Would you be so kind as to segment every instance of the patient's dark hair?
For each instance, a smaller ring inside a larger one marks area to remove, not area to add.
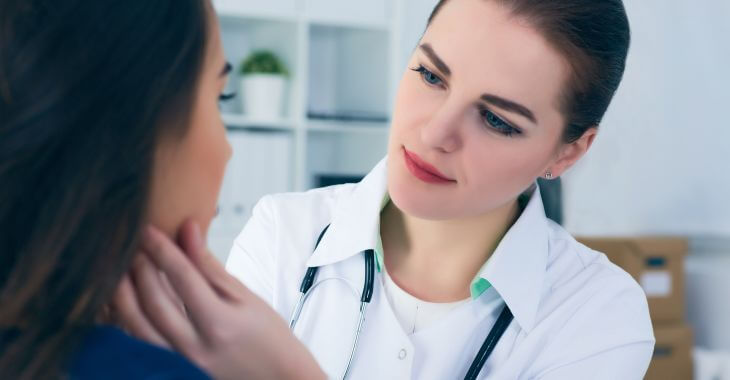
[[[505,7],[515,16],[527,20],[562,55],[571,66],[572,75],[563,92],[561,103],[561,110],[566,123],[562,141],[569,143],[579,139],[590,127],[597,127],[601,121],[623,76],[630,40],[630,29],[625,9],[621,0],[483,0],[493,1]],[[428,24],[432,22],[444,5],[453,0],[440,0],[429,17]]]
[[[68,367],[69,355],[80,343],[102,307],[110,301],[121,278],[130,265],[145,219],[156,147],[164,137],[184,135],[188,127],[188,111],[192,107],[205,55],[210,9],[206,0],[0,0],[0,309],[0,379],[41,379],[63,377]]]

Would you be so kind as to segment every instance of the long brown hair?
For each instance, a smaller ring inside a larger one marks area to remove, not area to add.
[[[0,306],[0,378],[52,378],[64,376],[69,354],[78,346],[103,305],[108,303],[123,273],[127,271],[143,225],[150,187],[154,153],[162,137],[169,134],[184,134],[188,126],[186,110],[191,109],[204,57],[207,38],[209,3],[203,0],[63,0],[0,0]]]

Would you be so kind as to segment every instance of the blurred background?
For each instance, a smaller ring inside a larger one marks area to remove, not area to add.
[[[589,246],[601,250],[635,277],[647,292],[658,345],[647,379],[730,379],[730,200],[730,158],[730,125],[727,114],[730,104],[730,23],[730,2],[722,0],[624,0],[632,27],[632,44],[624,80],[606,117],[591,152],[559,182],[542,183],[548,214]],[[226,54],[235,69],[227,89],[238,94],[236,99],[221,106],[234,152],[220,197],[219,213],[209,232],[209,243],[216,256],[223,260],[259,198],[268,193],[296,191],[361,179],[385,154],[392,100],[400,77],[437,0],[215,0]]]

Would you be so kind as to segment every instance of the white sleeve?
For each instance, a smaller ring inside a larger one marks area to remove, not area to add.
[[[655,341],[645,294],[639,285],[623,272],[619,275],[605,278],[601,285],[602,291],[593,295],[584,306],[565,322],[565,327],[546,352],[550,364],[534,378],[542,380],[562,380],[581,379],[612,380],[616,379],[637,380],[643,379],[652,357]]]
[[[255,205],[251,217],[241,232],[235,240],[225,266],[226,270],[264,300],[271,305],[273,301],[276,261],[275,248],[277,244],[276,227],[274,207],[274,200],[269,196],[265,196]]]

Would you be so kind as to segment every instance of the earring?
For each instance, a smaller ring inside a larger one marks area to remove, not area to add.
[[[545,173],[545,177],[547,180],[551,180],[553,178],[553,174],[549,171]]]

